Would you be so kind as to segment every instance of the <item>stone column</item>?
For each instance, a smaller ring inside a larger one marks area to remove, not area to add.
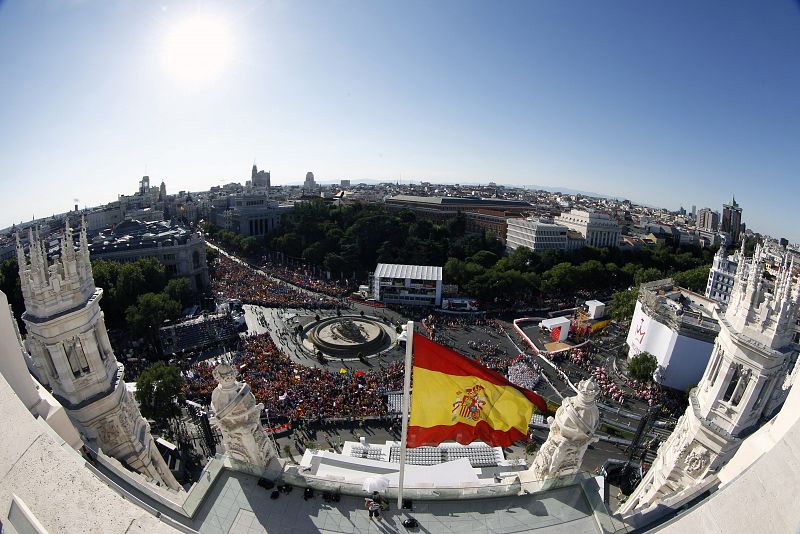
[[[577,395],[563,400],[562,405],[556,412],[555,417],[547,418],[550,425],[550,432],[546,441],[542,446],[528,471],[532,479],[543,480],[576,473],[580,466],[584,454],[589,444],[599,440],[594,435],[599,425],[600,418],[596,400],[599,390],[592,378],[579,382]]]
[[[263,404],[257,404],[248,384],[236,381],[236,373],[230,365],[220,364],[213,371],[214,378],[219,382],[212,394],[212,407],[214,414],[211,422],[221,430],[223,437],[223,443],[230,458],[248,465],[257,470],[265,468],[270,459],[277,456],[275,449],[263,430],[260,421],[260,415],[264,408]]]

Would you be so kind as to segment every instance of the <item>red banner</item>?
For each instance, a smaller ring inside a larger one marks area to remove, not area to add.
[[[290,423],[288,423],[274,427],[262,429],[267,433],[272,433],[279,432],[284,430],[288,430],[291,426]]]

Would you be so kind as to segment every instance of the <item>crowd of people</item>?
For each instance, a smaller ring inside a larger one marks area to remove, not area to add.
[[[264,258],[259,268],[270,276],[284,281],[296,286],[318,293],[337,298],[344,298],[350,295],[356,289],[352,285],[347,283],[347,281],[329,280],[324,280],[311,275],[306,268],[295,268],[288,266],[275,263]]]
[[[232,363],[239,371],[239,380],[248,383],[257,400],[263,403],[273,421],[289,420],[294,421],[339,418],[355,420],[388,414],[386,405],[382,398],[387,392],[402,389],[403,365],[401,361],[375,370],[338,372],[300,365],[284,355],[268,334],[261,334],[247,339],[241,352],[232,358]],[[212,377],[213,364],[200,362],[183,371],[187,383],[186,398],[207,405],[217,382]]]
[[[532,391],[537,387],[541,379],[542,370],[538,364],[530,363],[520,360],[508,367],[507,377],[509,381],[516,385]]]
[[[224,255],[220,255],[215,261],[213,268],[214,274],[211,279],[211,287],[215,295],[221,299],[237,299],[243,302],[268,307],[304,308],[321,309],[332,308],[339,305],[339,301],[333,298],[308,292],[295,288],[284,282],[265,275]]]

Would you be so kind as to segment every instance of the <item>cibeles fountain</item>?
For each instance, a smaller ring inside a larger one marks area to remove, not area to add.
[[[309,324],[304,330],[305,337],[303,344],[306,349],[315,353],[322,352],[326,357],[341,358],[354,358],[360,354],[366,357],[376,354],[396,345],[397,341],[397,335],[392,325],[384,323],[378,319],[367,316],[343,316],[323,319]]]

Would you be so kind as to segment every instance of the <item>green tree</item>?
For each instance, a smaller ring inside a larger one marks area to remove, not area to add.
[[[258,238],[251,236],[242,238],[239,244],[239,249],[245,256],[250,257],[255,255],[259,249]]]
[[[709,266],[700,266],[700,267],[677,273],[673,277],[676,285],[687,288],[698,293],[703,293],[705,290],[707,285],[710,268]]]
[[[151,365],[140,374],[136,382],[135,397],[140,406],[140,411],[145,418],[163,422],[181,415],[181,404],[184,398],[182,391],[185,382],[179,370],[174,366],[169,366],[160,361]]]
[[[469,258],[467,261],[473,263],[477,264],[485,268],[489,268],[495,265],[498,260],[498,256],[494,253],[487,250],[481,250]]]
[[[210,269],[214,262],[219,255],[219,253],[217,249],[210,247],[206,247],[206,259],[207,265]]]
[[[170,298],[180,303],[182,307],[188,306],[193,301],[193,293],[190,280],[184,276],[179,278],[174,278],[168,281],[164,289],[164,293]]]
[[[635,307],[638,296],[638,289],[628,289],[630,290],[621,291],[614,293],[610,304],[610,316],[616,321],[623,322],[631,319],[635,310]]]
[[[321,242],[317,241],[306,247],[302,254],[302,258],[306,261],[315,265],[321,264],[323,262],[326,252]]]
[[[642,352],[629,359],[627,367],[629,376],[641,382],[651,382],[658,365],[656,357],[647,352]]]
[[[550,288],[565,293],[571,293],[576,289],[578,278],[578,269],[568,262],[563,262],[554,266],[542,275],[543,282]]]
[[[639,269],[634,276],[634,283],[638,286],[643,283],[654,281],[663,278],[663,273],[659,269],[653,268]]]
[[[140,269],[144,280],[144,284],[141,292],[160,292],[164,287],[166,278],[165,273],[165,267],[155,257],[147,257],[137,260],[134,264]]]
[[[125,314],[125,318],[132,333],[147,340],[155,350],[159,350],[158,340],[159,328],[165,320],[175,320],[181,313],[181,304],[163,293],[146,293],[138,297],[136,304],[128,307]]]
[[[291,257],[299,257],[302,253],[302,241],[299,235],[293,232],[291,232],[275,238],[272,241],[271,246],[276,249]]]
[[[119,267],[117,279],[113,292],[113,297],[116,304],[115,308],[120,311],[127,310],[128,307],[134,305],[139,295],[146,293],[145,288],[147,283],[141,269],[137,263],[124,263]]]

